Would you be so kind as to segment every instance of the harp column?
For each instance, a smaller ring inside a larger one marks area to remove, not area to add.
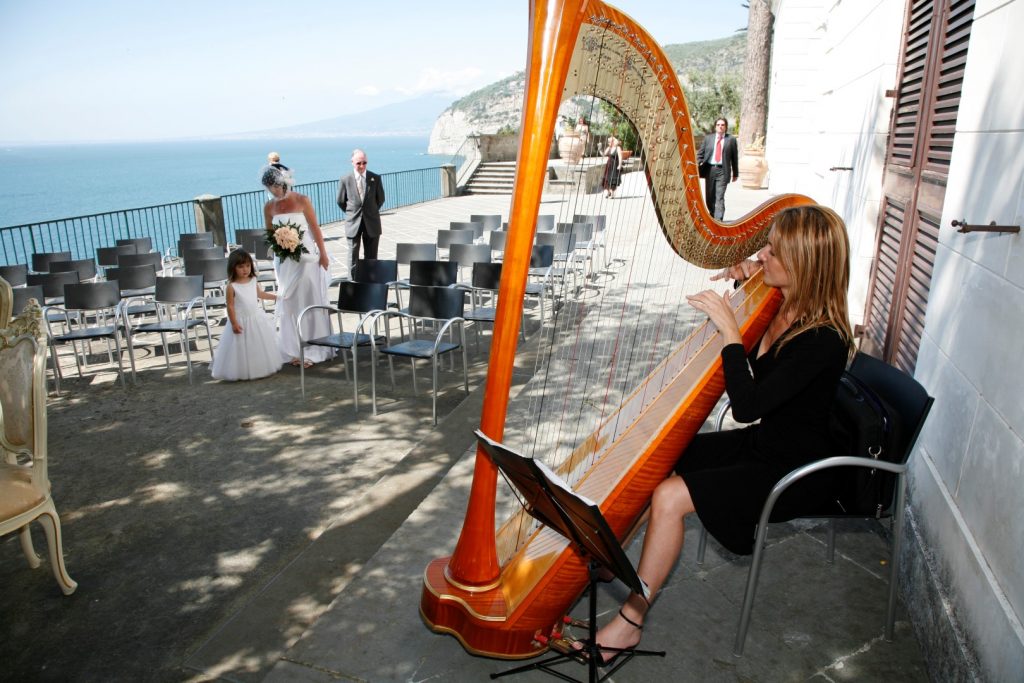
[[[529,47],[519,153],[509,227],[480,430],[497,441],[502,438],[527,277],[550,146],[568,68],[589,0],[533,0],[530,5]],[[453,633],[473,650],[481,645],[468,642],[461,628],[467,621],[503,619],[506,607],[500,589],[500,569],[495,548],[495,499],[497,471],[483,451],[478,448],[470,497],[463,529],[452,557],[433,561],[426,569],[420,610],[433,629]]]

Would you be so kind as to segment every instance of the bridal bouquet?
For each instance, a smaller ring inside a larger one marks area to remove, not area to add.
[[[266,233],[265,242],[280,260],[291,259],[299,261],[303,253],[309,253],[307,248],[302,243],[303,231],[302,227],[291,221],[273,225]]]

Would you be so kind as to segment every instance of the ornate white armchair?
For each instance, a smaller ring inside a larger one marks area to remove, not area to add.
[[[48,545],[50,562],[61,590],[70,595],[78,586],[67,574],[63,557],[60,521],[52,497],[47,472],[47,438],[45,361],[46,351],[40,306],[32,302],[16,317],[9,322],[11,290],[6,281],[0,280],[0,319],[6,327],[0,328],[0,452],[0,536],[17,531],[30,568],[40,567],[40,558],[34,550],[28,525],[37,519],[43,527]]]

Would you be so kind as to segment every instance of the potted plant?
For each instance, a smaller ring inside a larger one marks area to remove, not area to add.
[[[739,160],[738,167],[739,177],[743,187],[752,188],[761,188],[768,170],[767,164],[764,158],[765,149],[763,136],[758,136],[748,145],[744,147],[743,154]]]
[[[558,148],[559,156],[569,164],[574,164],[579,163],[582,157],[584,149],[584,143],[574,128],[575,123],[571,117],[562,115],[561,120],[562,131],[561,135],[558,139]]]

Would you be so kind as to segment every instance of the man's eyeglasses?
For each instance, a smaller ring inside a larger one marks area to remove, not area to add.
[[[355,162],[355,165],[359,166],[363,166],[367,165],[367,162],[363,161],[365,162]]]

